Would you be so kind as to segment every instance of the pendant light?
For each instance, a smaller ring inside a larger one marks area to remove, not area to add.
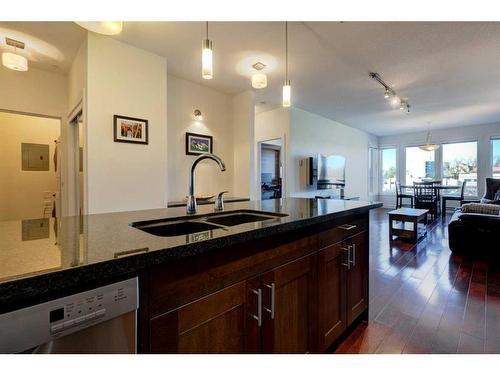
[[[213,46],[212,41],[208,39],[208,22],[206,22],[206,38],[202,42],[202,79],[213,79]]]
[[[288,78],[288,25],[286,20],[285,23],[285,79],[283,84],[282,95],[282,106],[285,107],[290,107],[291,105],[291,86],[290,81]]]
[[[440,146],[439,144],[432,143],[431,140],[431,134],[430,129],[427,134],[426,140],[426,144],[418,147],[424,151],[433,151],[437,150]],[[430,128],[430,124],[429,122],[429,126]]]
[[[19,71],[28,71],[28,62],[27,58],[23,56],[16,53],[18,48],[23,49],[25,48],[25,44],[22,42],[8,38],[6,38],[6,44],[14,47],[14,53],[8,52],[2,52],[2,64],[6,67],[12,70]]]
[[[251,79],[252,87],[256,89],[262,89],[267,87],[267,78],[266,74],[261,71],[267,66],[262,62],[258,62],[252,65],[252,66],[257,72],[252,75]]]
[[[99,34],[106,35],[116,35],[121,33],[123,28],[123,21],[96,21],[92,22],[74,22],[84,28],[88,30]]]

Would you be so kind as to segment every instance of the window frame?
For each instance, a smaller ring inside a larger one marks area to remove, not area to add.
[[[499,141],[500,143],[500,134],[496,134],[498,135],[494,135],[490,136],[490,139],[489,144],[490,142],[489,151],[490,155],[489,159],[489,170],[487,174],[486,175],[492,178],[493,178],[493,141]]]
[[[397,193],[396,192],[388,191],[383,191],[383,171],[382,154],[383,150],[391,149],[395,149],[396,153],[396,181],[399,182],[399,145],[393,145],[387,144],[389,145],[378,146],[378,169],[379,167],[378,176],[378,191],[379,189],[378,195],[383,196],[391,196]]]
[[[454,144],[476,142],[476,162],[477,170],[476,174],[477,176],[476,180],[477,182],[476,187],[477,191],[475,196],[467,195],[468,198],[473,198],[478,196],[479,192],[479,168],[480,170],[479,161],[479,138],[463,138],[465,139],[455,140],[451,141],[441,142],[440,153],[440,179],[444,181],[444,159],[443,150],[445,145]],[[490,168],[490,172],[492,172],[492,168]]]

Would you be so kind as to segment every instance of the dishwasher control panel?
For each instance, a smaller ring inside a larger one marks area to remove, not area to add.
[[[137,309],[138,305],[138,282],[137,278],[123,281],[26,308],[0,315],[0,330],[3,334],[0,338],[0,353],[11,353],[23,351],[33,347],[111,319]]]

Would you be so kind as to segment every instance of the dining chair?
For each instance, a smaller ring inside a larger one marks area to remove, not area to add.
[[[467,182],[467,180],[463,180],[461,188],[459,194],[443,194],[441,198],[441,213],[443,217],[446,215],[446,205],[448,200],[453,201],[458,201],[460,202],[460,206],[464,204],[465,202],[464,195]]]
[[[403,199],[407,198],[410,199],[410,206],[408,206],[413,208],[414,202],[414,197],[413,193],[403,192],[401,186],[400,182],[396,182],[396,209],[404,207],[403,206]]]
[[[439,201],[438,188],[436,187],[434,182],[414,182],[413,186],[414,190],[414,208],[421,209],[427,209],[431,215],[433,220],[437,215],[439,207]]]

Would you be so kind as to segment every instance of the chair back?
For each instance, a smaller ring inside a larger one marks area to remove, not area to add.
[[[396,192],[397,198],[402,195],[402,191],[400,182],[396,182],[395,184],[396,188]]]
[[[465,189],[466,188],[467,180],[464,180],[462,183],[462,185],[460,193],[460,198],[463,200],[464,199]]]
[[[436,186],[434,188],[435,182],[414,182],[413,189],[414,187],[414,195],[416,201],[433,201],[438,199],[438,195]]]
[[[496,193],[500,188],[500,179],[490,178],[486,178],[486,190],[483,199],[494,200],[494,199]]]

